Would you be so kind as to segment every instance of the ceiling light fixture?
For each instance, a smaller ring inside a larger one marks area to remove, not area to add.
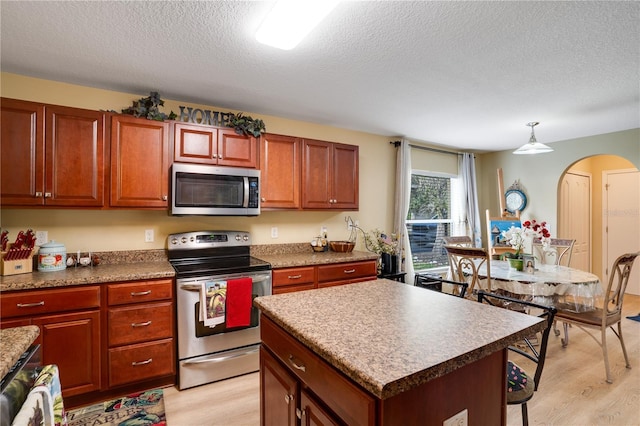
[[[339,1],[317,0],[278,0],[256,33],[256,39],[261,43],[285,50],[289,50],[293,48],[327,15],[335,8]]]
[[[534,132],[534,127],[540,123],[538,122],[530,122],[525,125],[532,127],[531,128],[531,134],[529,142],[517,149],[513,154],[535,154],[551,152],[554,150],[547,145],[537,142]]]

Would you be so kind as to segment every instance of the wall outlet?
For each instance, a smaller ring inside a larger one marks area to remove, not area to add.
[[[272,227],[271,230],[271,238],[278,238],[278,228],[276,227]]]
[[[327,227],[323,225],[324,226],[321,226],[320,232],[320,236],[324,237],[327,232]]]
[[[40,246],[48,242],[48,231],[35,231],[36,243],[36,245]]]
[[[468,426],[468,413],[467,409],[465,409],[460,412],[449,418],[443,421],[443,426]]]
[[[152,229],[149,229],[145,230],[145,242],[154,242],[154,230]]]

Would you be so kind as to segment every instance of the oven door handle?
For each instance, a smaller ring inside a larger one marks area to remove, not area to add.
[[[179,284],[179,288],[182,290],[191,291],[199,291],[202,289],[202,285],[199,283],[194,285],[193,281],[188,281],[183,283]],[[253,283],[270,280],[271,276],[267,274],[251,276]],[[204,282],[206,281],[201,281]]]
[[[238,352],[231,354],[222,356],[216,355],[212,355],[205,358],[201,358],[197,360],[185,361],[181,364],[185,366],[209,363],[215,363],[250,355],[257,353],[259,349],[257,346],[253,348],[242,352]]]

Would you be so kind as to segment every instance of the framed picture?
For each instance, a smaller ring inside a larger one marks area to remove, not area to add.
[[[536,269],[535,268],[535,257],[531,254],[523,254],[523,271],[529,273],[534,273]]]

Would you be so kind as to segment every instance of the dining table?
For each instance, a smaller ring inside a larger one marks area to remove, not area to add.
[[[549,306],[553,306],[560,310],[575,312],[585,312],[594,310],[601,300],[604,293],[599,277],[591,273],[562,265],[536,264],[533,271],[518,271],[510,266],[509,261],[495,260],[490,260],[491,291],[501,290],[514,297],[529,300]],[[487,288],[487,281],[486,265],[482,264],[478,273],[483,288]]]

